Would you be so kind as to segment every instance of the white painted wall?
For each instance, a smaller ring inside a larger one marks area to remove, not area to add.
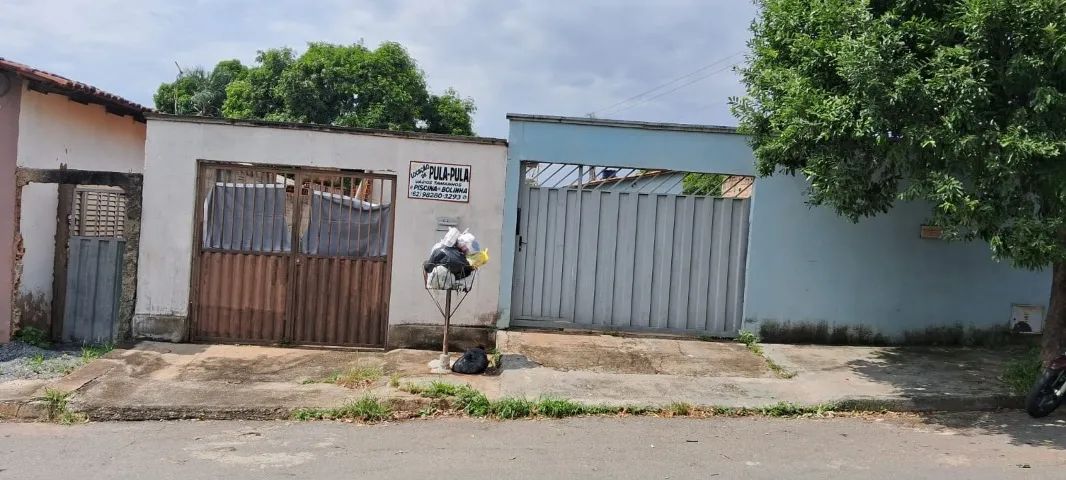
[[[50,304],[52,296],[56,224],[56,216],[58,204],[58,184],[34,184],[23,186],[21,199],[22,213],[19,224],[19,230],[22,236],[25,253],[22,259],[22,273],[18,294],[40,296]]]
[[[394,171],[397,176],[396,222],[389,324],[440,324],[442,317],[424,291],[424,281],[417,273],[440,233],[435,230],[437,216],[460,217],[461,228],[469,228],[492,254],[500,252],[506,146],[406,138],[387,136],[206,123],[152,118],[148,123],[142,223],[138,275],[137,316],[188,316],[188,308],[195,195],[194,186],[198,159],[232,162]],[[408,171],[410,161],[468,164],[472,166],[470,204],[407,199]],[[479,272],[478,286],[462,306],[453,322],[457,324],[492,325],[497,311],[500,263],[495,259]]]
[[[80,104],[58,94],[44,94],[27,89],[22,92],[17,157],[17,166],[27,168],[58,169],[62,163],[71,169],[141,173],[143,170],[146,125],[126,116],[120,116],[107,113],[103,106]]]
[[[57,169],[64,165],[73,170],[108,171],[127,173],[143,173],[146,125],[131,118],[108,113],[103,106],[78,103],[61,94],[45,94],[30,90],[23,84],[18,119],[18,136],[15,158],[19,168]],[[20,302],[22,321],[48,322],[53,282],[58,185],[32,183],[23,187],[20,208],[19,232],[24,250],[16,300]]]

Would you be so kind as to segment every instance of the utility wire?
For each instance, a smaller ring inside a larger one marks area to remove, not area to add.
[[[688,86],[711,77],[734,67],[738,64],[732,64],[717,70],[713,71],[710,73],[679,85],[669,90],[665,91],[653,96],[644,98],[637,102],[630,104],[619,109],[614,112],[616,114],[634,107],[641,105]]]
[[[744,53],[744,51],[737,51],[725,57],[720,58],[712,62],[680,76],[674,78],[664,83],[625,99],[609,106],[590,113],[590,116],[605,112],[631,101],[638,99],[646,95],[661,89],[667,87],[692,76],[700,73]]]

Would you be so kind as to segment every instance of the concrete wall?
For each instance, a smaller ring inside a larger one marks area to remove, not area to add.
[[[23,84],[18,119],[17,168],[58,170],[64,165],[71,170],[139,173],[143,171],[146,125],[130,117],[111,114],[102,106],[75,102],[60,94],[46,94],[31,90]],[[23,187],[19,215],[19,231],[23,251],[20,264],[14,267],[20,272],[15,308],[19,311],[19,322],[47,327],[50,320],[54,266],[56,218],[58,201],[58,184],[31,183]]]
[[[21,81],[14,75],[0,71],[0,75],[7,75],[12,87],[6,94],[0,97],[0,343],[6,343],[11,335],[14,261],[15,207],[16,193],[15,172],[17,161],[17,143],[19,128],[18,122],[22,89]]]
[[[16,305],[20,313],[19,325],[33,325],[46,330],[50,324],[53,293],[53,280],[56,226],[59,188],[57,184],[34,183],[26,185],[22,188],[21,204],[22,213],[19,225],[24,253],[21,259],[21,272],[16,299]]]
[[[763,322],[864,326],[893,340],[902,340],[904,332],[941,326],[1006,327],[1012,303],[1046,305],[1050,290],[1050,273],[1019,270],[991,260],[988,246],[980,242],[962,243],[920,239],[920,228],[930,211],[927,205],[901,202],[892,212],[854,224],[837,216],[830,208],[810,208],[805,202],[804,179],[784,176],[756,179],[751,215],[744,314],[746,329],[758,331]],[[754,176],[754,158],[745,136],[691,126],[661,125],[581,119],[511,118],[504,232],[515,231],[520,161],[535,161],[651,168]],[[503,239],[500,327],[508,326],[515,236],[506,234]]]
[[[144,144],[146,125],[126,116],[120,116],[107,113],[103,106],[83,104],[71,101],[65,96],[57,94],[44,94],[30,90],[24,90],[20,116],[20,133],[18,143],[18,167],[45,169],[58,169],[62,163],[71,169],[139,173],[143,171],[144,155]]]
[[[142,230],[134,333],[158,332],[160,323],[176,329],[188,315],[195,193],[194,184],[198,159],[232,162],[388,171],[397,175],[396,223],[389,320],[390,325],[441,323],[441,315],[424,291],[424,281],[418,273],[429,250],[442,234],[436,231],[436,217],[445,216],[459,217],[461,228],[469,228],[494,257],[500,249],[502,206],[506,145],[431,140],[384,135],[330,132],[307,129],[273,128],[245,124],[207,123],[151,118],[148,123]],[[470,204],[407,199],[408,173],[410,161],[426,161],[472,165]],[[494,324],[501,263],[494,258],[479,274],[478,285],[453,319],[458,325],[489,325]],[[175,338],[156,333],[160,338]]]
[[[750,235],[745,316],[749,329],[757,330],[759,322],[819,323],[871,327],[874,331],[899,340],[904,331],[959,324],[981,328],[1008,325],[1012,303],[1047,305],[1050,292],[1050,271],[1036,272],[1014,269],[1007,263],[993,262],[988,246],[982,242],[961,243],[919,238],[920,228],[931,210],[923,203],[901,202],[890,212],[855,224],[836,215],[831,208],[812,208],[804,203],[805,181],[801,178],[778,176],[757,179]]]

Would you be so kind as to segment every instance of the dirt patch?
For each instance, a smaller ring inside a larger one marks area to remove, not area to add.
[[[752,353],[743,345],[727,342],[707,342],[695,340],[629,337],[621,337],[606,335],[574,335],[532,332],[501,332],[501,349],[510,354],[519,354],[540,365],[563,371],[575,370],[608,373],[683,375],[690,376],[751,377],[757,378],[773,376],[764,359]]]

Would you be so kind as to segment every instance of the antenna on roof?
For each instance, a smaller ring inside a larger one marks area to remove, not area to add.
[[[174,114],[177,115],[181,113],[178,110],[178,97],[176,93],[174,95]],[[184,73],[177,61],[173,61],[179,73],[178,80]]]

